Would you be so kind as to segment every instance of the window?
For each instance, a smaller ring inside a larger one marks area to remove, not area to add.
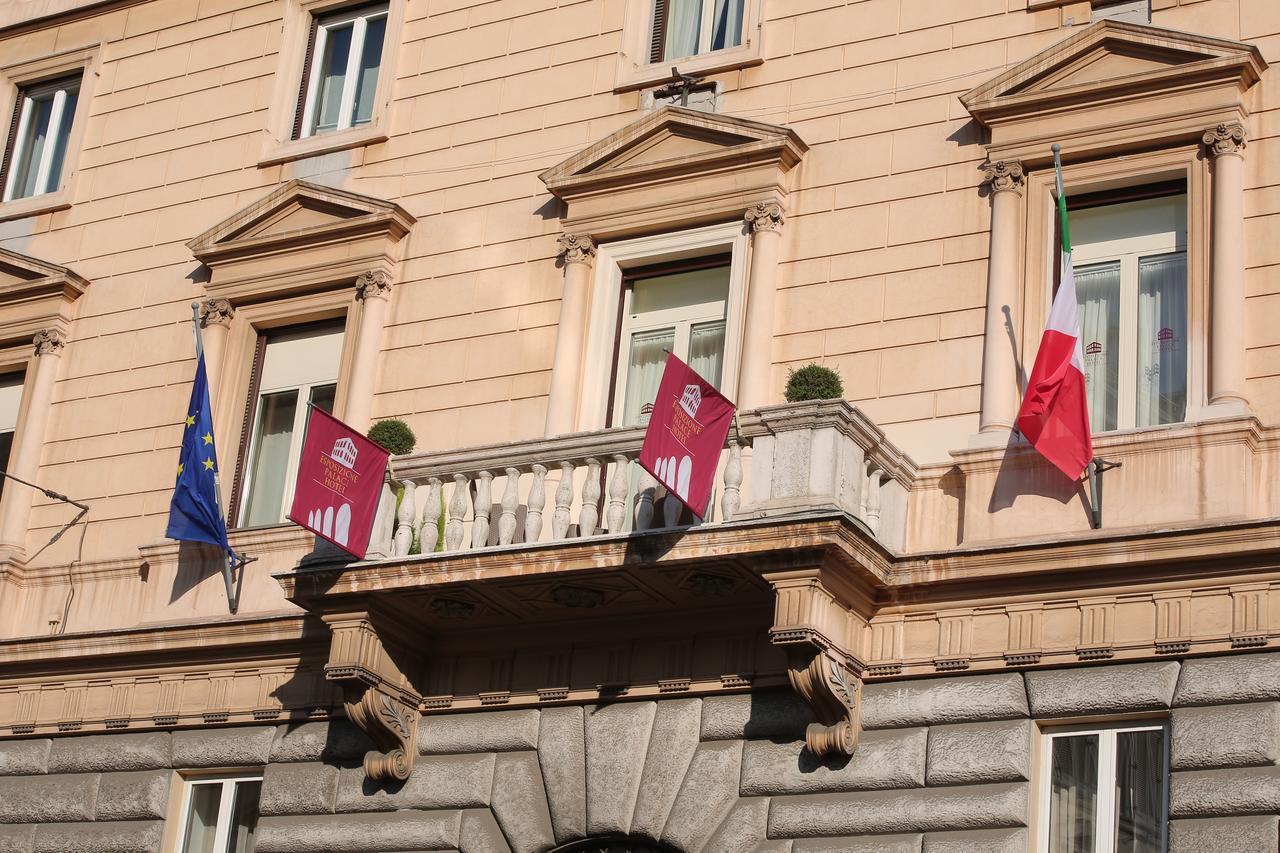
[[[613,422],[618,425],[638,425],[647,423],[665,364],[666,352],[674,353],[717,388],[721,387],[730,278],[730,257],[718,256],[659,267],[650,267],[625,274],[617,366],[616,396],[613,402]]]
[[[744,10],[744,0],[655,0],[650,62],[663,62],[738,46],[742,41]]]
[[[182,834],[178,853],[251,853],[254,848],[261,780],[260,776],[188,780],[183,803],[183,813],[180,819]]]
[[[9,373],[0,375],[0,470],[7,470],[17,425],[20,405],[23,389],[24,373]],[[5,478],[0,478],[0,493],[4,492]]]
[[[1089,206],[1069,212],[1077,293],[1080,306],[1088,400],[1092,429],[1096,432],[1175,423],[1185,420],[1188,398],[1188,305],[1186,231],[1187,196],[1182,192],[1164,197]],[[1090,203],[1087,197],[1074,206]]]
[[[237,481],[237,495],[244,493],[238,519],[239,526],[248,527],[281,523],[292,500],[293,485],[309,404],[332,413],[336,394],[343,333],[341,324],[323,324],[260,335],[255,355],[246,422],[249,426],[239,471],[243,472],[243,479]]]
[[[1041,789],[1040,853],[1164,853],[1165,841],[1168,766],[1166,728],[1162,725],[1136,725],[1127,727],[1078,729],[1047,733],[1043,741]]]
[[[373,120],[381,61],[388,20],[388,7],[385,3],[314,18],[308,46],[306,64],[293,135],[295,139],[367,125]]]
[[[4,201],[39,196],[57,190],[60,186],[79,94],[81,75],[77,75],[22,87],[16,100],[2,170]]]
[[[1141,24],[1151,24],[1151,4],[1150,0],[1092,0],[1092,17],[1094,21],[1105,19],[1110,19]]]

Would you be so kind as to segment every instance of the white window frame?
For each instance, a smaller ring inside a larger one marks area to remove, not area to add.
[[[590,302],[591,310],[585,350],[582,390],[579,406],[577,429],[581,431],[605,428],[608,420],[609,392],[619,346],[618,321],[624,293],[624,270],[727,252],[731,256],[721,391],[731,399],[736,399],[746,298],[748,238],[743,224],[737,221],[700,228],[602,244],[598,247]]]
[[[1051,827],[1050,814],[1052,790],[1052,746],[1055,738],[1097,735],[1099,739],[1098,778],[1098,807],[1096,823],[1095,853],[1114,853],[1114,837],[1115,805],[1114,790],[1116,747],[1116,734],[1137,731],[1161,731],[1163,735],[1162,766],[1159,773],[1163,783],[1160,850],[1168,850],[1168,834],[1170,775],[1170,729],[1166,721],[1136,721],[1106,725],[1092,724],[1042,728],[1041,737],[1038,787],[1037,832],[1036,853],[1048,853]]]
[[[63,174],[50,186],[50,175],[54,152],[59,146],[59,139],[64,138],[64,149],[68,153],[72,142],[71,133],[75,115],[75,109],[68,114],[65,108],[68,93],[74,90],[78,97],[83,82],[78,76],[73,82],[65,77],[57,80],[21,87],[18,95],[22,100],[13,150],[9,153],[8,171],[3,194],[3,201],[8,202],[23,198],[35,198],[57,190],[61,184]],[[37,166],[36,182],[32,195],[14,197],[19,166],[27,157],[26,138],[37,99],[51,93],[53,100],[46,143]],[[65,153],[62,172],[67,170]]]
[[[182,803],[178,823],[178,838],[175,850],[181,853],[185,848],[188,817],[195,786],[220,784],[222,787],[217,826],[215,832],[214,851],[222,851],[226,849],[230,828],[230,821],[234,800],[236,785],[245,782],[263,782],[263,774],[253,775],[183,777]]]
[[[701,5],[699,23],[699,30],[696,48],[694,54],[687,56],[668,57],[665,53],[665,44],[663,48],[663,57],[659,62],[676,62],[680,60],[712,53],[711,41],[713,33],[715,0],[699,0]],[[719,50],[730,50],[740,45],[744,39],[744,33],[739,32],[739,45],[730,45]],[[742,0],[744,6],[743,19],[743,26],[746,26],[746,10],[747,0]],[[656,0],[650,1],[656,15]],[[670,5],[667,5],[667,14],[670,15]]]
[[[390,33],[388,3],[383,3],[375,6],[365,6],[316,18],[316,37],[312,52],[311,67],[306,70],[306,94],[304,100],[304,111],[299,137],[303,139],[318,135],[315,128],[317,106],[320,96],[319,84],[322,73],[322,66],[329,30],[351,24],[352,36],[344,75],[337,127],[323,133],[339,133],[353,128],[351,121],[356,89],[359,64],[363,52],[368,23],[379,18],[389,21],[384,31],[384,43],[379,65],[379,83],[383,75],[385,54],[385,40]],[[373,96],[377,97],[377,86]]]
[[[1121,267],[1120,284],[1120,351],[1118,369],[1116,432],[1136,429],[1137,393],[1137,340],[1139,289],[1139,262],[1140,258],[1182,253],[1189,263],[1186,214],[1187,193],[1179,194],[1183,201],[1182,232],[1153,232],[1111,242],[1077,245],[1074,238],[1075,231],[1072,227],[1072,262],[1075,270],[1101,263],[1119,262]],[[1189,266],[1185,285],[1188,289],[1188,314],[1185,347],[1187,382],[1187,401],[1182,423],[1189,422],[1193,403],[1191,392],[1191,365],[1190,340],[1192,336],[1190,302]],[[1173,424],[1159,424],[1141,428],[1157,428]]]
[[[739,45],[700,53],[690,57],[669,57],[657,62],[650,62],[655,6],[654,0],[624,0],[625,10],[621,54],[616,65],[614,87],[616,93],[665,83],[671,80],[671,66],[676,63],[683,74],[704,75],[763,63],[762,37],[763,0],[744,0],[742,28]],[[704,13],[704,20],[708,21],[707,40],[709,44],[710,13]]]

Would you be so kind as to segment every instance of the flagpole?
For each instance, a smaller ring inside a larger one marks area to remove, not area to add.
[[[223,572],[230,613],[234,615],[238,609],[238,602],[243,575],[243,562],[241,562],[239,582],[232,583],[237,561],[233,559],[229,548],[224,552]],[[195,347],[198,362],[202,359],[204,354],[198,302],[192,302],[190,306],[192,310]],[[225,521],[220,482],[220,470],[214,470],[214,489],[218,515]],[[213,421],[211,409],[212,405],[210,392],[210,423]]]

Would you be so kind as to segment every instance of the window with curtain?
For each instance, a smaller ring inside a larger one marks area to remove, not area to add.
[[[237,496],[242,495],[237,523],[241,528],[281,523],[292,500],[297,458],[300,451],[309,403],[331,413],[335,400],[343,334],[342,325],[330,323],[269,333],[260,337],[250,384],[250,398],[246,415],[246,445],[242,454],[243,479],[237,482]]]
[[[293,136],[299,138],[343,130],[368,124],[372,119],[388,16],[388,4],[382,3],[348,10],[314,19],[309,39],[302,86]]]
[[[261,776],[199,779],[188,780],[185,787],[181,820],[182,834],[178,849],[182,853],[250,853],[254,850],[259,798],[261,787]]]
[[[1164,853],[1166,841],[1167,763],[1167,732],[1163,725],[1144,725],[1048,733],[1044,740],[1045,756],[1041,780],[1042,802],[1040,853]]]
[[[80,89],[81,74],[74,75],[24,87],[20,90],[10,123],[8,140],[0,173],[4,201],[43,195],[59,189]]]
[[[744,0],[655,0],[653,34],[650,53],[650,62],[671,61],[740,45],[742,41],[744,10]]]
[[[1081,324],[1089,413],[1094,433],[1175,423],[1185,420],[1188,396],[1188,295],[1186,245],[1186,194],[1179,194],[1119,203],[1094,205],[1069,212]]]
[[[0,470],[7,470],[16,430],[25,374],[21,372],[0,374]],[[5,478],[0,478],[0,494],[2,494],[6,482]]]

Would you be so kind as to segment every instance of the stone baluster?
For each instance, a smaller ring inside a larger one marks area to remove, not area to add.
[[[675,527],[679,521],[684,505],[668,488],[666,491],[666,499],[663,506],[664,510],[664,528],[670,528]]]
[[[476,492],[474,498],[474,512],[472,532],[472,547],[476,549],[486,547],[490,528],[490,520],[492,504],[492,486],[493,474],[488,471],[481,471],[476,482]]]
[[[403,492],[396,515],[396,528],[393,540],[393,555],[398,557],[408,555],[414,539],[416,514],[415,494],[416,484],[409,480],[405,480],[400,483]]]
[[[606,514],[606,522],[610,533],[620,533],[623,529],[626,514],[625,505],[628,487],[628,479],[629,463],[627,457],[623,454],[614,454],[614,473],[609,483],[608,498],[608,506]]]
[[[574,467],[573,463],[565,461],[560,463],[560,480],[554,497],[555,505],[552,521],[552,531],[553,539],[560,540],[566,537],[570,522],[570,509],[573,498],[573,481]]]
[[[515,468],[509,467],[505,469],[506,485],[501,503],[501,513],[498,524],[499,545],[510,545],[513,541],[517,525],[516,514],[519,499],[518,494],[520,478],[520,471]]]
[[[525,543],[537,542],[540,538],[543,521],[543,510],[545,506],[545,479],[547,471],[546,467],[540,464],[534,464],[532,468],[533,478],[527,501],[527,511],[525,525]]]
[[[879,533],[880,511],[880,487],[884,472],[877,467],[872,462],[868,462],[868,474],[864,518],[867,525],[873,534]]]
[[[601,463],[596,459],[591,458],[587,459],[588,470],[582,494],[583,504],[580,513],[579,536],[586,537],[594,535],[599,522],[601,491]]]
[[[420,529],[421,553],[426,554],[434,553],[438,544],[439,534],[439,520],[442,508],[443,489],[441,480],[437,477],[430,477],[422,515],[422,523]]]
[[[635,531],[645,531],[652,528],[654,512],[655,493],[657,488],[657,480],[646,470],[641,467],[637,491],[637,498],[635,510]]]
[[[728,456],[723,476],[724,492],[721,505],[722,513],[722,520],[726,522],[733,520],[739,510],[741,502],[741,485],[743,481],[743,469],[741,457],[741,448],[736,438],[729,441]]]
[[[467,509],[468,499],[468,478],[460,473],[453,476],[454,486],[448,507],[448,518],[445,531],[445,551],[452,551],[458,550],[462,544],[464,529],[464,521]]]

